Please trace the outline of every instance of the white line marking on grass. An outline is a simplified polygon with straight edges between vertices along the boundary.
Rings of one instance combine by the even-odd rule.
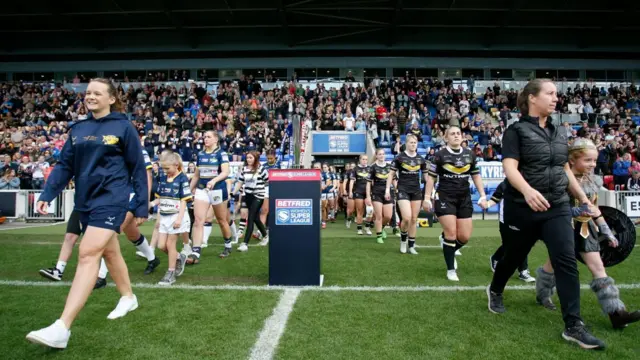
[[[12,227],[4,227],[0,228],[0,231],[7,231],[16,230],[27,229],[44,227],[60,225],[66,224],[66,222],[57,222],[55,223],[49,223],[34,225],[30,226]]]
[[[131,285],[134,289],[138,288],[172,290],[170,289],[187,290],[225,290],[248,291],[275,291],[290,290],[313,291],[331,291],[335,292],[346,291],[381,292],[445,292],[486,291],[486,285],[476,286],[321,286],[303,286],[299,287],[256,285],[203,285],[177,284],[169,286],[160,285],[153,283],[137,283]],[[37,287],[69,287],[72,283],[66,282],[25,281],[23,280],[0,280],[0,286]],[[507,286],[506,290],[534,290],[536,286],[528,285],[516,285],[512,286]],[[619,289],[640,289],[640,283],[633,283],[629,284],[615,284]],[[580,289],[590,289],[589,285],[583,284]],[[116,286],[112,282],[106,286]]]
[[[286,328],[286,324],[301,291],[298,287],[291,289],[286,289],[280,298],[279,302],[273,311],[273,314],[266,320],[263,328],[259,334],[258,338],[251,351],[249,360],[271,360],[274,354],[280,339]]]

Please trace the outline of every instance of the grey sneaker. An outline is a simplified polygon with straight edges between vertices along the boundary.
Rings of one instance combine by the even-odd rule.
[[[488,298],[488,307],[489,311],[496,314],[500,314],[505,312],[506,310],[503,303],[503,298],[502,294],[497,294],[490,290],[490,286],[492,285],[488,285],[486,291]]]
[[[183,274],[186,262],[187,257],[184,253],[179,253],[176,262],[176,268],[175,272],[177,277],[181,276]]]
[[[601,340],[592,335],[585,327],[583,323],[577,323],[572,327],[568,328],[562,333],[562,337],[567,341],[577,343],[581,348],[586,349],[602,350],[606,347],[605,343]]]
[[[159,285],[169,286],[173,284],[176,280],[175,271],[170,271],[168,270],[165,275],[162,279],[158,284]]]
[[[232,249],[230,248],[225,247],[223,251],[219,256],[220,258],[224,258],[228,257],[231,253]]]

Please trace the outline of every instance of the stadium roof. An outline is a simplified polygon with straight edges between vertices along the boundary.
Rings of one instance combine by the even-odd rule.
[[[636,21],[640,11],[640,1],[548,0],[527,1],[523,0],[289,0],[147,0],[55,1],[43,0],[21,1],[12,0],[3,4],[3,10],[0,16],[0,32],[4,38],[11,37],[13,41],[4,41],[0,48],[5,54],[28,53],[46,53],[45,49],[59,50],[65,46],[67,52],[112,51],[136,53],[162,47],[164,51],[207,50],[282,50],[329,49],[484,50],[488,49],[518,51],[534,46],[541,50],[599,51],[605,49],[632,52],[640,50],[634,36],[625,36],[626,32],[635,32],[640,29]]]

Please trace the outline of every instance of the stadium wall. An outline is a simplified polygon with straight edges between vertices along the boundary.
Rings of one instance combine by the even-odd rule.
[[[640,70],[640,61],[623,59],[602,60],[598,59],[509,58],[496,58],[464,57],[457,58],[443,57],[296,57],[264,58],[251,57],[245,58],[161,59],[102,61],[67,61],[0,62],[0,72],[53,72],[102,71],[140,70],[155,69],[232,69],[255,68],[314,68],[320,66],[326,68],[402,68],[468,68],[533,69],[567,69],[598,70],[602,69],[617,70]]]

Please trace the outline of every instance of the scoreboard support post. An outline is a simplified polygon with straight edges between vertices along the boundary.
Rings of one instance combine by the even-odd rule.
[[[323,281],[321,273],[320,219],[321,215],[320,210],[321,175],[319,170],[301,169],[271,169],[269,173],[269,239],[269,285],[292,286],[321,286]]]

